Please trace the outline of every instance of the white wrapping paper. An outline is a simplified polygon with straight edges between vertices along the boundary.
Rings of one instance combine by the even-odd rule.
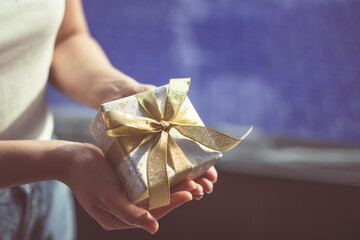
[[[137,203],[149,197],[148,187],[147,189],[146,163],[148,154],[154,140],[150,140],[136,149],[125,158],[115,170],[119,178],[124,191],[131,202]],[[186,155],[191,163],[193,167],[192,171],[187,179],[194,179],[205,173],[209,168],[215,164],[222,155],[221,153],[210,149],[202,145],[197,143],[192,140],[181,135],[176,129],[172,128],[169,132],[179,146]],[[139,104],[135,96],[128,97],[102,104],[89,128],[100,147],[105,154],[115,138],[106,135],[102,114],[107,111],[112,110],[116,110],[135,115],[148,117],[147,115]],[[153,90],[159,106],[162,112],[164,112],[168,84],[157,88]],[[179,112],[188,108],[190,113],[198,124],[204,126],[196,111],[187,96]],[[170,181],[171,182],[174,176],[174,171],[168,162],[167,169]]]

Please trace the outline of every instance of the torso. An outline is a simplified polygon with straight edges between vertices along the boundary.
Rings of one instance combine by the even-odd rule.
[[[53,119],[47,105],[46,94],[46,85],[54,48],[57,32],[62,21],[65,9],[65,0],[1,0],[0,3],[0,139],[50,139],[53,131]]]

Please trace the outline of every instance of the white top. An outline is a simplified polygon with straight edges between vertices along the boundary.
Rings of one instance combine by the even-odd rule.
[[[51,139],[53,130],[53,117],[48,108],[46,96],[46,85],[47,81],[54,48],[55,39],[65,11],[65,0],[1,0],[0,3],[0,139]]]

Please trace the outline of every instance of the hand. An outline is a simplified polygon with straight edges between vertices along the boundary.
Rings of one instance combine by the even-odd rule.
[[[216,181],[216,172],[214,168],[210,169],[203,177],[193,181],[187,181],[182,183],[173,189],[171,195],[170,205],[150,211],[150,212],[129,202],[123,192],[117,176],[109,164],[105,159],[101,150],[94,145],[88,144],[67,142],[56,148],[55,156],[68,159],[67,168],[62,181],[70,187],[81,205],[104,229],[109,230],[141,227],[152,234],[157,231],[159,226],[157,220],[176,208],[193,199],[192,193],[198,199],[202,198],[203,188],[207,193],[212,191],[212,181]]]
[[[133,95],[137,93],[153,89],[156,86],[149,84],[143,84],[138,82],[132,78],[128,76],[117,70],[113,70],[115,71],[109,73],[105,79],[103,77],[102,81],[97,81],[97,85],[95,87],[97,90],[97,94],[95,95],[97,98],[97,103],[94,107],[96,110],[103,103]]]

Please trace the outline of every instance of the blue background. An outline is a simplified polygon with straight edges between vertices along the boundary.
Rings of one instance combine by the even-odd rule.
[[[110,0],[102,1],[84,0],[84,8],[92,34],[100,43],[115,66],[138,81],[160,85],[166,84],[170,78],[183,77],[191,77],[190,98],[207,125],[213,126],[226,125],[252,125],[270,134],[311,139],[360,143],[360,2],[355,0],[207,0],[159,0],[155,1],[143,0],[130,1]],[[65,105],[79,107],[58,94],[50,87],[49,96],[52,106]]]

